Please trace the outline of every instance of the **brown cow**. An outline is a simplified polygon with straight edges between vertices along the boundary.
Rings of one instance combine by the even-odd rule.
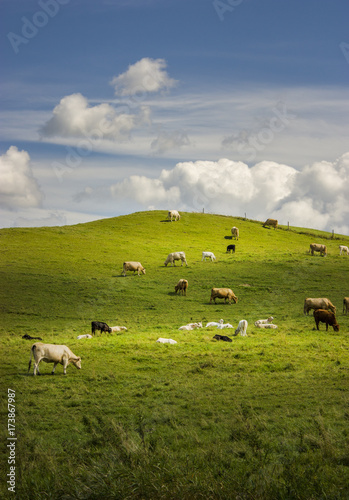
[[[188,281],[184,279],[180,279],[176,286],[175,287],[175,293],[180,292],[180,294],[185,295],[188,287]]]
[[[274,219],[271,219],[269,218],[264,222],[263,227],[268,226],[272,226],[275,230],[278,226],[278,220]]]
[[[238,299],[232,290],[228,288],[212,288],[211,293],[210,303],[211,303],[213,299],[214,303],[216,303],[216,298],[220,298],[224,299],[224,303],[226,303],[227,298],[228,299],[230,305],[232,300],[236,303],[237,303]]]
[[[328,325],[332,326],[334,330],[334,331],[338,332],[339,330],[339,324],[338,324],[334,313],[333,312],[322,309],[318,309],[313,312],[317,330],[319,330],[319,322],[325,323],[326,325],[326,331],[328,331]]]

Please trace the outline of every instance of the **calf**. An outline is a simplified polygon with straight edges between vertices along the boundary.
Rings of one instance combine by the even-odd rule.
[[[340,255],[342,255],[342,253],[349,255],[349,250],[348,246],[340,245],[339,244]]]
[[[48,363],[54,363],[52,374],[53,375],[56,367],[58,363],[63,364],[63,372],[65,376],[68,364],[72,363],[77,367],[75,368],[81,369],[81,358],[77,356],[65,345],[45,344],[38,342],[32,345],[28,369],[28,373],[29,372],[31,365],[32,356],[34,356],[34,375],[40,375],[38,365],[42,360]]]
[[[235,244],[230,244],[232,245],[228,245],[226,251],[227,253],[231,253],[231,252],[235,253]]]
[[[111,333],[112,331],[112,329],[105,323],[104,322],[92,321],[91,324],[91,329],[92,335],[94,335],[96,330],[98,331]]]
[[[176,286],[175,287],[175,293],[177,294],[178,290],[182,295],[186,295],[186,293],[188,286],[188,281],[184,279],[180,279]]]
[[[347,314],[349,310],[349,297],[344,297],[343,302],[343,313]]]
[[[232,339],[226,336],[217,334],[213,337],[213,339],[220,340],[228,342],[232,342]]]
[[[314,316],[315,321],[317,330],[319,330],[319,322],[325,323],[326,325],[326,331],[328,331],[328,325],[329,325],[333,327],[334,331],[338,332],[339,330],[339,326],[336,319],[335,315],[333,312],[322,309],[316,309],[313,314]]]

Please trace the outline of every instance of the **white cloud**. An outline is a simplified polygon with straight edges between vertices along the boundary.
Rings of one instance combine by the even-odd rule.
[[[105,103],[93,106],[88,106],[88,101],[82,94],[78,93],[63,97],[59,104],[54,108],[52,118],[39,130],[44,137],[52,137],[56,136],[69,137],[87,138],[98,142],[103,139],[112,140],[124,140],[129,138],[131,131],[145,123],[149,122],[149,107],[140,105],[138,114],[118,113],[118,110],[109,104]]]
[[[119,200],[133,200],[139,203],[145,208],[164,208],[172,206],[182,210],[203,210],[209,212],[242,216],[246,212],[248,217],[260,220],[270,217],[278,218],[280,223],[303,227],[313,227],[326,230],[334,230],[349,234],[349,207],[345,200],[349,200],[349,152],[333,162],[321,162],[306,166],[299,171],[289,166],[269,161],[263,161],[251,167],[244,163],[230,160],[185,162],[179,163],[171,170],[162,170],[158,178],[134,175],[112,186],[111,195]]]
[[[123,96],[129,96],[140,95],[147,93],[159,92],[161,90],[173,87],[176,83],[175,79],[170,78],[165,70],[167,66],[165,59],[158,59],[144,58],[134,64],[129,66],[127,71],[112,79],[110,83],[114,86],[116,95]]]
[[[0,157],[0,206],[9,209],[13,209],[40,206],[43,199],[43,195],[39,187],[38,183],[33,174],[30,164],[30,155],[25,151],[19,151],[16,146],[11,146],[6,153]]]
[[[172,150],[178,151],[178,149],[185,146],[190,146],[191,142],[186,132],[182,130],[176,130],[172,132],[160,131],[156,139],[151,142],[151,149],[153,149],[155,154],[162,154]]]

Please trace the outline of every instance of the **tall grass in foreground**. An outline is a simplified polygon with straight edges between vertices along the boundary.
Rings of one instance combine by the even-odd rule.
[[[1,304],[0,344],[4,353],[1,374],[4,391],[9,387],[16,390],[16,494],[8,493],[4,479],[1,483],[2,497],[24,499],[259,499],[344,500],[349,498],[349,339],[349,317],[341,313],[342,296],[348,296],[349,259],[338,256],[338,243],[348,244],[349,238],[332,239],[325,233],[308,230],[267,230],[255,221],[199,214],[183,214],[180,223],[166,223],[161,212],[147,212],[63,228],[1,230],[0,296]],[[70,365],[65,378],[59,365],[53,378],[50,374],[53,365],[41,365],[42,377],[26,375],[31,343],[21,338],[24,333],[42,337],[45,342],[66,344],[83,359],[80,372]],[[338,308],[339,333],[314,330],[314,318],[302,315],[305,296],[328,296]],[[215,328],[183,333],[177,327],[190,321],[218,321],[221,317],[235,326],[242,317],[249,321],[248,338],[234,337],[232,344],[214,341]],[[77,335],[90,332],[91,319],[127,325],[128,331],[121,334],[97,334],[92,340],[78,341]],[[237,305],[209,304],[211,286],[230,286],[239,298]],[[189,267],[164,268],[163,263],[169,251],[185,250]],[[146,276],[121,276],[123,260],[140,260],[147,269]],[[279,329],[265,332],[254,327],[254,320],[272,314]],[[236,255],[225,254],[232,225],[241,228]],[[311,256],[306,252],[313,240],[327,243],[329,257]],[[190,281],[187,297],[174,295],[174,286],[180,277]],[[2,442],[7,438],[7,408],[1,406]],[[200,262],[203,249],[215,252],[218,262]],[[155,343],[158,337],[173,337],[179,344],[169,346]],[[3,446],[1,458],[5,477],[8,468],[6,451]]]

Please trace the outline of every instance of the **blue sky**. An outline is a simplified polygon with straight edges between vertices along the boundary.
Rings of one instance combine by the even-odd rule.
[[[200,211],[250,217],[260,220],[270,216],[278,218],[280,223],[326,229],[349,235],[349,55],[348,4],[344,1],[322,2],[310,0],[306,2],[235,0],[25,0],[1,0],[1,53],[3,73],[1,78],[0,205],[0,227],[73,224],[148,209]]]

